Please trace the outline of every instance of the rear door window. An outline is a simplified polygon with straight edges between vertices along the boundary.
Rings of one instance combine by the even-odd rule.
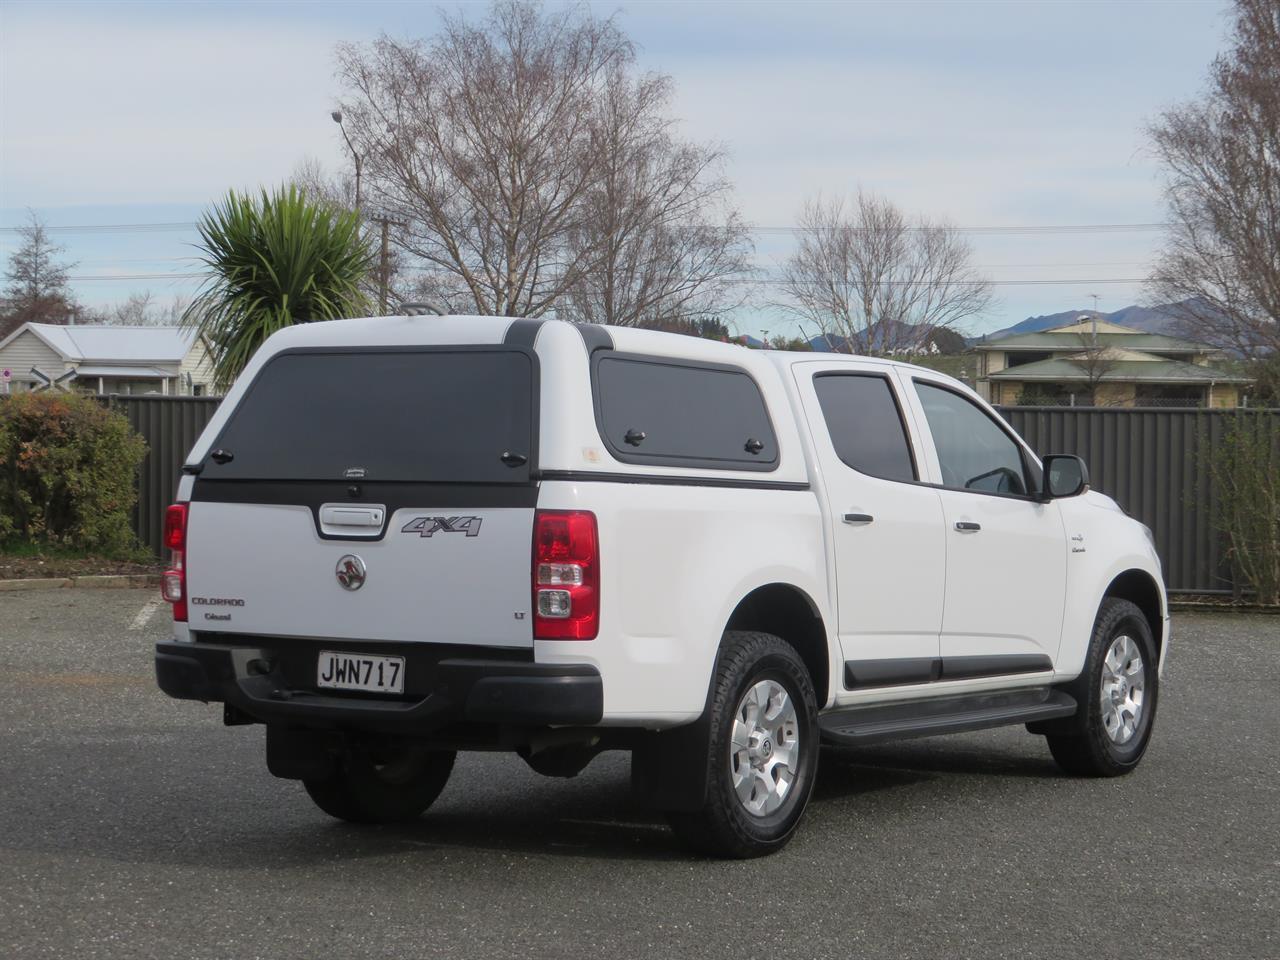
[[[843,463],[864,474],[885,479],[911,482],[918,478],[903,418],[889,381],[881,375],[833,373],[815,376],[814,386],[833,447]]]
[[[227,451],[233,458],[222,464],[207,456],[200,478],[216,480],[345,480],[437,482],[527,482],[534,459],[535,365],[529,353],[507,349],[449,349],[443,350],[295,351],[274,356],[259,372],[211,449]],[[512,453],[525,461],[510,467],[502,458]]]
[[[624,462],[742,470],[774,470],[778,461],[777,442],[761,392],[753,379],[741,369],[719,365],[688,364],[662,359],[603,355],[597,360],[594,372],[598,426],[613,455]]]

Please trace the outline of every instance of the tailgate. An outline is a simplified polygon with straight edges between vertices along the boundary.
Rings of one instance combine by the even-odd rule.
[[[186,564],[189,623],[193,630],[344,640],[414,641],[511,647],[532,645],[530,565],[536,488],[530,473],[536,450],[536,358],[530,351],[506,347],[438,348],[283,351],[263,366],[200,463],[188,515]]]
[[[531,647],[530,566],[533,507],[463,508],[424,502],[392,511],[383,537],[364,541],[323,539],[319,533],[313,506],[211,502],[193,502],[189,508],[187,566],[189,623],[193,630],[360,640],[411,641]]]

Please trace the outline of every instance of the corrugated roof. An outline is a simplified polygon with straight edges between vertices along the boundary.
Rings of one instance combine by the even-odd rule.
[[[1113,345],[1135,350],[1195,353],[1215,352],[1215,347],[1166,335],[1135,332],[1130,334],[1099,333],[1097,339],[1100,344]],[[973,345],[977,350],[1007,350],[1030,349],[1043,350],[1066,349],[1079,349],[1083,346],[1081,334],[1043,332],[1017,334],[993,340],[979,341]]]
[[[72,362],[96,361],[100,362],[177,363],[186,355],[195,339],[195,330],[179,327],[138,327],[103,325],[76,325],[72,326],[36,323],[28,323],[27,327]]]
[[[1172,360],[1121,360],[1112,362],[1105,373],[1098,379],[1104,382],[1226,383],[1248,383],[1251,379],[1214,368]],[[1004,369],[988,375],[989,380],[1024,381],[1086,381],[1090,378],[1081,364],[1064,358],[1045,360]]]

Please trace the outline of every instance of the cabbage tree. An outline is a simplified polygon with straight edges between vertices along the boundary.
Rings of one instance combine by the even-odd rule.
[[[263,342],[274,332],[293,324],[357,316],[367,313],[370,305],[361,287],[373,268],[373,250],[361,232],[358,214],[322,200],[311,200],[295,186],[254,194],[232,191],[199,219],[201,262],[211,274],[184,315],[184,323],[195,328],[208,344],[213,359],[216,388],[226,390]]]

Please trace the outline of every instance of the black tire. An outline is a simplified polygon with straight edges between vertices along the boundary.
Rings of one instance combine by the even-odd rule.
[[[781,849],[791,838],[805,810],[817,772],[819,753],[816,698],[810,675],[795,649],[773,634],[729,631],[724,634],[717,663],[710,703],[710,736],[706,773],[708,787],[705,807],[695,812],[671,812],[667,816],[675,833],[688,846],[707,855],[739,859],[767,855]],[[781,685],[794,706],[798,759],[793,777],[778,809],[760,816],[750,813],[734,789],[734,752],[730,748],[737,709],[747,692],[766,679]]]
[[[1074,697],[1079,705],[1076,715],[1055,725],[1046,738],[1054,759],[1065,772],[1076,776],[1111,777],[1127,774],[1137,766],[1150,743],[1158,702],[1159,687],[1157,652],[1148,622],[1140,609],[1128,600],[1105,598],[1097,617],[1081,675],[1063,689]],[[1135,729],[1127,741],[1118,744],[1108,733],[1103,721],[1103,674],[1105,657],[1111,644],[1121,636],[1128,636],[1136,643],[1142,662],[1143,686],[1141,712]]]
[[[452,751],[426,751],[403,747],[374,746],[368,749],[352,749],[345,757],[333,775],[322,779],[306,779],[302,782],[308,794],[320,809],[331,816],[351,823],[370,824],[406,822],[417,818],[437,799],[449,779],[457,755]]]

